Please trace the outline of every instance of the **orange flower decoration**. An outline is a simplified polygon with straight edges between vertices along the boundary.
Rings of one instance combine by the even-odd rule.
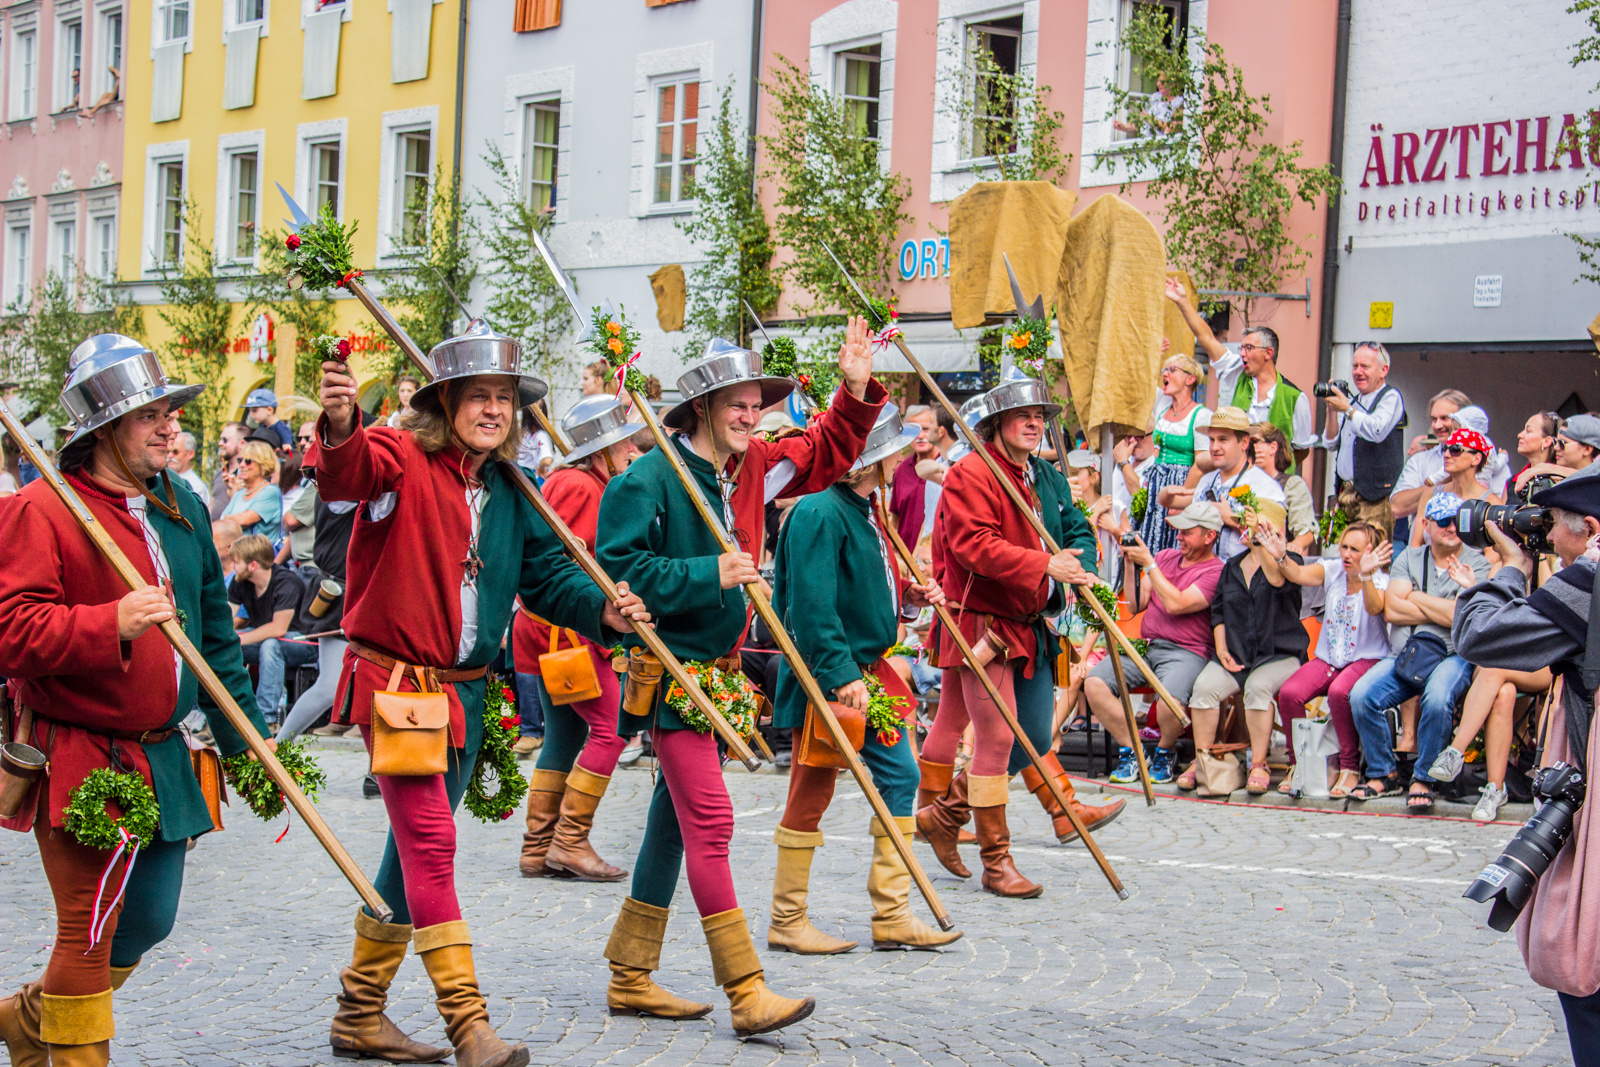
[[[1022,350],[1028,347],[1031,342],[1031,332],[1025,332],[1014,336],[1011,343],[1014,349]]]
[[[613,320],[614,321],[608,321],[606,325],[607,331],[613,335],[617,335],[621,333],[621,328],[620,324]]]
[[[1249,486],[1240,485],[1231,490],[1229,494],[1232,498],[1241,499],[1251,492]]]
[[[614,337],[608,341],[608,348],[614,353],[620,355],[623,351],[623,345],[619,338]]]

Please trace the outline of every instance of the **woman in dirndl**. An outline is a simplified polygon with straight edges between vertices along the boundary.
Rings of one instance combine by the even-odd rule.
[[[1153,434],[1157,448],[1155,461],[1146,473],[1144,486],[1148,491],[1148,501],[1142,519],[1138,520],[1139,532],[1153,553],[1176,546],[1176,530],[1165,523],[1166,511],[1155,504],[1162,489],[1169,486],[1189,484],[1191,472],[1198,478],[1197,461],[1208,461],[1208,438],[1204,429],[1210,422],[1210,410],[1194,398],[1194,391],[1203,374],[1192,356],[1179,353],[1167,358],[1161,369],[1161,393],[1156,402],[1153,421]]]

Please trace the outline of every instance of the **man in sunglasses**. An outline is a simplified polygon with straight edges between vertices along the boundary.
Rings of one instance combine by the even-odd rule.
[[[1335,453],[1334,464],[1341,504],[1353,520],[1370,522],[1389,535],[1395,523],[1389,500],[1405,462],[1404,430],[1407,420],[1400,391],[1385,382],[1391,364],[1387,351],[1376,341],[1359,343],[1353,355],[1351,377],[1357,395],[1349,396],[1335,386],[1326,400],[1328,414],[1322,441],[1323,447]]]

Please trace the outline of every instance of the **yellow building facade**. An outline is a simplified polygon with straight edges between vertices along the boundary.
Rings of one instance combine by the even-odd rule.
[[[272,324],[270,342],[263,325],[245,318],[242,280],[261,271],[263,260],[256,236],[287,227],[279,183],[311,214],[328,202],[342,221],[359,223],[354,239],[355,262],[364,269],[395,267],[420,228],[414,206],[437,172],[456,168],[460,0],[130,0],[126,113],[118,272],[143,310],[147,340],[157,350],[172,334],[161,318],[159,281],[185,249],[184,203],[191,198],[198,206],[203,238],[214,246],[223,295],[234,302],[228,381],[215,383],[238,405],[250,389],[266,384],[283,397],[293,392],[293,329]],[[335,302],[337,333],[364,338],[378,329],[357,303],[340,292]],[[353,364],[364,385],[369,376],[358,354]]]

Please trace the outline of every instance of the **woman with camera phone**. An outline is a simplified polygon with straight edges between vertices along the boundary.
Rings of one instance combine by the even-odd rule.
[[[1479,472],[1485,468],[1494,452],[1494,447],[1487,437],[1473,430],[1462,428],[1451,433],[1441,446],[1444,462],[1444,477],[1425,486],[1423,495],[1418,504],[1419,513],[1425,510],[1428,502],[1435,492],[1452,492],[1464,502],[1481,498],[1493,504],[1503,503],[1503,498],[1492,493],[1479,479]],[[1410,540],[1413,547],[1423,544],[1424,523],[1416,523]]]

